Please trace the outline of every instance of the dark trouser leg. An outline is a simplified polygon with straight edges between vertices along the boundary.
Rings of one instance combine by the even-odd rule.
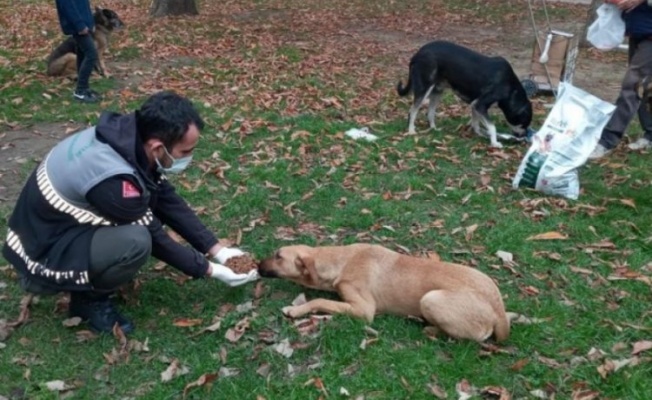
[[[652,115],[649,110],[645,102],[641,101],[638,110],[638,116],[644,133],[644,137],[652,142]],[[650,74],[652,75],[652,71]]]
[[[89,321],[90,326],[97,331],[110,333],[116,322],[126,334],[134,330],[134,326],[130,321],[118,313],[109,299],[109,295],[119,287],[133,279],[138,270],[145,264],[151,253],[151,237],[146,227],[136,225],[100,228],[95,233],[90,245],[91,264],[89,268],[89,277],[94,289],[93,291],[71,293],[70,316],[77,316]]]
[[[92,71],[98,60],[97,49],[90,33],[86,35],[73,35],[77,46],[77,67],[78,73],[77,88],[77,92],[89,89],[89,81]]]
[[[616,109],[602,133],[600,144],[609,149],[615,148],[622,138],[626,129],[637,112],[647,136],[652,140],[652,117],[644,107],[641,107],[641,102],[636,92],[636,84],[644,77],[648,75],[652,75],[652,40],[647,40],[639,41],[630,39],[629,44],[630,50],[629,57],[630,57],[628,70],[624,76],[619,96],[615,103]]]
[[[98,292],[111,292],[131,280],[142,266],[146,263],[151,253],[151,236],[146,227],[138,225],[124,225],[124,226],[100,228],[96,231],[91,242],[90,255],[89,277],[92,285]]]

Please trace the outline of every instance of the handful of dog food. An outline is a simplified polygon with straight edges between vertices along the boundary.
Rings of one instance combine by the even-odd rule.
[[[225,266],[229,268],[238,274],[245,274],[255,269],[258,269],[259,262],[252,257],[248,254],[244,254],[244,255],[232,257],[226,261]]]

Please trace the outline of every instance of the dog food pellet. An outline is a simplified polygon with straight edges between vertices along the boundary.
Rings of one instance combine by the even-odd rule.
[[[258,262],[250,256],[245,254],[245,255],[238,256],[229,258],[226,262],[225,265],[236,273],[241,274],[250,272],[250,271],[258,268]]]

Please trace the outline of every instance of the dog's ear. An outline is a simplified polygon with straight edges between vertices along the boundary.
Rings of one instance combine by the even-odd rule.
[[[312,257],[305,255],[300,255],[296,260],[297,266],[302,269],[302,273],[309,276],[310,280],[315,284],[318,283],[319,279],[315,266],[315,261]]]

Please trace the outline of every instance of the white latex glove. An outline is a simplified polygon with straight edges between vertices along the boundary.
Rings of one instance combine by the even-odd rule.
[[[240,256],[245,254],[241,249],[236,248],[222,247],[217,253],[212,260],[220,264],[225,264],[229,258]]]
[[[238,274],[229,268],[221,264],[209,262],[210,274],[211,277],[219,280],[232,287],[238,286],[253,281],[257,280],[259,277],[258,271],[254,269],[248,273],[244,274]]]

